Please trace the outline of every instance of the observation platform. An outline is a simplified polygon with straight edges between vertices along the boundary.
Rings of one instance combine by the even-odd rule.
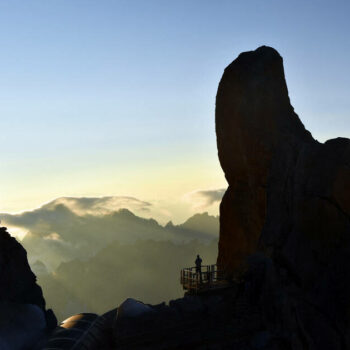
[[[212,265],[202,265],[200,272],[197,272],[197,268],[193,267],[185,268],[181,270],[181,275],[180,282],[184,289],[191,293],[195,293],[195,294],[211,290],[225,288],[229,287],[230,283],[224,277],[224,272],[219,270],[218,269],[216,264]]]

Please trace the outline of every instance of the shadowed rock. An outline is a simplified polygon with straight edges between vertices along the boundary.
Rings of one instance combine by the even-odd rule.
[[[55,327],[57,323],[52,310],[45,311],[45,301],[43,297],[41,288],[36,283],[36,278],[29,266],[26,251],[16,239],[10,236],[5,227],[0,227],[0,279],[1,283],[0,288],[0,345],[1,349],[17,349],[30,348],[51,329]]]
[[[218,263],[231,276],[245,269],[250,269],[249,275],[261,292],[259,298],[266,297],[263,304],[276,307],[278,315],[285,321],[287,316],[281,314],[280,307],[295,308],[290,305],[277,305],[278,295],[283,290],[288,301],[289,286],[286,290],[284,284],[293,285],[310,305],[307,312],[305,307],[300,307],[299,315],[300,323],[304,323],[305,333],[315,335],[316,329],[332,329],[345,344],[349,328],[350,284],[348,279],[350,266],[350,140],[343,138],[330,140],[323,144],[316,141],[304,127],[290,103],[284,75],[282,58],[275,49],[263,46],[254,51],[243,53],[226,68],[218,88],[216,104],[216,128],[219,159],[229,185],[220,206],[220,237]],[[257,252],[262,255],[255,264],[247,261],[247,257]],[[316,326],[311,321],[314,317],[328,325]],[[316,308],[326,321],[316,313]],[[293,313],[293,323],[296,317]]]
[[[218,88],[216,104],[216,128],[219,159],[229,185],[222,202],[219,263],[224,264],[227,271],[234,272],[242,263],[247,255],[255,251],[268,214],[270,188],[278,189],[279,201],[286,202],[284,194],[286,181],[295,170],[294,166],[302,147],[315,143],[300,121],[290,104],[283,68],[282,58],[273,48],[261,47],[255,51],[243,53],[226,68]],[[276,234],[281,235],[280,227],[275,227]]]

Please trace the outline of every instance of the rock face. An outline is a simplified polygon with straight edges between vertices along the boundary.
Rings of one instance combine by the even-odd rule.
[[[5,227],[0,227],[0,279],[1,283],[0,290],[0,340],[1,348],[7,349],[21,349],[37,342],[39,338],[45,336],[45,332],[55,327],[57,323],[55,316],[51,310],[45,311],[45,301],[43,297],[41,288],[36,283],[36,278],[28,264],[26,251],[16,239],[10,236]]]
[[[0,273],[1,284],[0,297],[1,301],[9,301],[19,303],[36,305],[40,308],[44,310],[45,304],[41,289],[36,283],[36,278],[29,266],[25,249],[19,244],[15,238],[11,237],[3,226],[0,230],[0,264],[1,268]]]
[[[274,49],[263,46],[254,51],[243,53],[226,68],[218,88],[216,104],[216,128],[219,159],[229,185],[220,206],[220,234],[218,264],[231,276],[243,270],[247,270],[247,288],[257,294],[262,306],[266,308],[264,314],[267,322],[278,324],[282,319],[286,328],[300,327],[305,334],[303,340],[311,348],[317,348],[315,344],[322,343],[319,348],[331,344],[331,348],[350,348],[349,328],[350,306],[350,282],[348,278],[350,271],[350,140],[343,138],[332,139],[322,144],[316,141],[304,127],[290,103],[284,74],[282,57]],[[316,331],[324,334],[315,341]],[[291,297],[291,290],[301,298]]]

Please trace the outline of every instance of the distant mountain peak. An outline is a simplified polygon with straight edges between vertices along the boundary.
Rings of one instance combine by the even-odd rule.
[[[168,222],[165,227],[167,229],[177,230],[181,230],[189,232],[196,235],[198,234],[198,238],[205,236],[208,238],[213,238],[219,235],[219,220],[218,216],[213,216],[206,212],[201,213],[197,213],[190,217],[183,223],[179,225],[173,225],[172,221]]]
[[[172,221],[170,220],[165,226],[165,228],[169,228],[174,227],[174,225]]]

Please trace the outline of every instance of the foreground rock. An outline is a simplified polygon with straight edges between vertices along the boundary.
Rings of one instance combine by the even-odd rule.
[[[147,305],[132,299],[128,299],[117,308],[99,317],[92,314],[84,314],[76,315],[63,322],[61,326],[57,328],[43,350],[57,349],[66,350],[74,348],[93,350],[143,350],[147,349],[160,350],[170,349],[175,350],[189,349],[200,350],[228,350],[291,349],[288,345],[290,340],[288,335],[267,329],[263,314],[258,303],[251,302],[249,290],[245,288],[245,283],[233,284],[229,288],[204,295],[190,296],[171,301],[168,306],[164,304],[154,305]],[[300,343],[295,343],[299,346],[295,349],[303,349]]]
[[[45,311],[45,301],[43,297],[41,289],[36,283],[36,278],[29,266],[25,249],[7,232],[6,228],[2,227],[0,230],[0,279],[1,283],[0,288],[0,348],[13,350],[31,348],[51,330],[56,326],[56,318],[51,310]]]
[[[226,68],[218,89],[216,104],[216,127],[219,158],[229,186],[220,206],[220,237],[218,263],[231,277],[248,270],[246,288],[252,296],[251,300],[260,305],[267,329],[287,336],[289,347],[295,349],[340,349],[350,348],[349,312],[350,308],[350,187],[350,141],[342,137],[322,143],[315,141],[303,125],[291,106],[284,75],[282,58],[273,48],[261,47],[255,51],[243,53]]]
[[[97,318],[90,314],[77,315],[65,321],[55,332],[43,350],[56,349],[71,349],[73,344],[78,348],[93,350],[109,349],[136,350],[152,349],[156,350],[173,349],[240,349],[257,349],[261,346],[267,344],[273,345],[280,344],[283,340],[265,331],[263,321],[258,311],[246,302],[244,290],[237,285],[220,292],[208,295],[196,296],[187,296],[183,298],[171,301],[168,306],[164,304],[154,305],[147,305],[132,299],[127,299],[119,308]],[[84,327],[84,332],[78,332],[80,327]],[[80,319],[85,321],[80,325]]]

